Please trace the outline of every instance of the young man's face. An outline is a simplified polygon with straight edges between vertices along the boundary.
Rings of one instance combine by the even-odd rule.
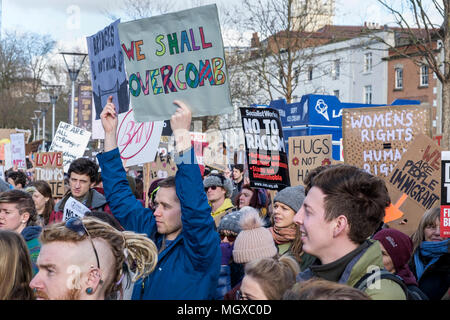
[[[26,212],[21,215],[18,208],[17,209],[17,204],[13,203],[0,203],[0,230],[10,230],[19,233],[24,229],[29,218],[29,213]]]
[[[239,170],[235,168],[233,170],[233,180],[238,181],[243,177],[243,172],[242,172]]]
[[[34,277],[30,283],[30,287],[35,290],[36,294],[38,300],[77,300],[82,299],[82,294],[86,288],[83,286],[84,280],[82,276],[83,272],[83,264],[80,259],[84,254],[80,254],[79,247],[80,243],[56,241],[42,245],[37,261],[39,271]],[[90,246],[89,243],[84,245]]]
[[[85,174],[78,174],[74,172],[71,172],[69,180],[69,183],[72,194],[75,198],[81,198],[85,196],[93,185],[93,183],[90,178],[89,175]]]
[[[161,187],[157,192],[155,198],[155,204],[156,208],[154,212],[157,228],[158,233],[166,235],[167,240],[174,240],[181,231],[182,226],[181,217],[181,207],[174,187]]]
[[[207,195],[208,201],[213,202],[217,201],[224,200],[226,196],[226,191],[223,187],[217,186],[212,186],[205,189]]]
[[[309,191],[300,210],[295,214],[294,221],[298,226],[301,233],[301,238],[303,245],[303,250],[308,253],[317,257],[322,261],[330,251],[334,244],[333,233],[334,224],[325,220],[325,213],[324,204],[325,194],[317,187],[312,187]]]

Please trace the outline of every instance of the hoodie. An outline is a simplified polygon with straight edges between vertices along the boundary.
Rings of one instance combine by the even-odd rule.
[[[39,237],[41,233],[42,229],[42,227],[38,226],[28,226],[22,230],[21,234],[25,240],[27,244],[31,259],[32,264],[33,276],[38,272],[38,271],[37,264],[36,266],[38,256],[40,251],[41,245],[39,241]]]

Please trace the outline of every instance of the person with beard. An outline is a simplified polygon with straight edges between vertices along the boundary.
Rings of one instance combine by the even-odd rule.
[[[128,231],[120,232],[109,224],[96,218],[72,218],[64,222],[52,224],[43,230],[40,239],[42,246],[37,263],[39,271],[31,281],[30,286],[34,291],[38,300],[46,299],[53,300],[94,300],[115,299],[118,294],[122,295],[122,284],[125,276],[131,276],[127,270],[133,271],[132,283],[145,277],[153,271],[159,258],[156,247],[152,240],[143,235]]]

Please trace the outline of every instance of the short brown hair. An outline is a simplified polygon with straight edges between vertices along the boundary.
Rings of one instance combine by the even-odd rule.
[[[347,285],[325,280],[323,279],[314,278],[304,282],[297,283],[290,289],[286,291],[283,297],[283,300],[372,300],[366,293],[362,291]]]
[[[15,204],[21,216],[25,212],[29,213],[29,218],[27,222],[27,226],[31,226],[36,225],[37,221],[37,215],[34,202],[31,195],[24,191],[16,189],[12,189],[14,190],[10,190],[0,193],[0,203],[10,203]]]
[[[325,213],[325,220],[330,221],[341,215],[345,215],[348,221],[350,229],[349,234],[349,239],[355,243],[360,244],[374,233],[383,221],[385,214],[385,210],[390,204],[390,198],[384,181],[380,178],[372,175],[359,168],[352,166],[343,164],[339,164],[327,168],[321,171],[310,180],[310,187],[318,187],[325,195],[324,203]]]

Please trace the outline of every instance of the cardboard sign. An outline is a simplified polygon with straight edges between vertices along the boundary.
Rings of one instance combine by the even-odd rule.
[[[78,127],[90,132],[92,131],[92,86],[88,83],[79,83],[78,102],[78,123],[79,123]]]
[[[35,175],[35,180],[43,180],[48,182],[52,190],[52,196],[58,198],[63,196],[65,192],[64,187],[64,175],[63,160],[63,156],[62,152],[45,152],[41,153],[34,153]]]
[[[120,114],[129,110],[129,98],[127,78],[124,67],[124,55],[121,49],[118,28],[120,18],[114,22],[95,34],[86,38],[90,64],[92,89],[94,98],[95,112],[95,119],[98,120],[103,109],[107,102],[108,96],[113,96],[113,102],[116,107],[116,111]]]
[[[72,197],[68,197],[70,198],[66,201],[63,212],[63,217],[62,221],[64,221],[64,222],[73,217],[83,218],[86,213],[90,212],[90,209]]]
[[[290,186],[288,164],[281,124],[278,111],[271,108],[240,108],[241,112],[241,116],[244,132],[249,176],[251,186],[257,188],[263,188],[277,190],[281,190],[286,187]]]
[[[17,166],[17,168],[22,170],[26,170],[25,145],[25,138],[23,133],[16,133],[10,135],[11,145],[11,158],[13,166]]]
[[[289,149],[289,170],[291,186],[304,185],[303,181],[311,170],[319,166],[331,164],[332,156],[332,135],[318,135],[314,136],[288,137]]]
[[[439,206],[440,200],[440,182],[441,176],[440,159],[442,149],[430,138],[422,134],[416,137],[388,177],[385,180],[391,198],[392,206],[387,210],[384,222],[391,227],[410,235],[416,230],[425,211],[434,207]]]
[[[72,161],[78,158],[83,156],[87,145],[89,141],[91,133],[80,128],[76,127],[64,122],[60,122],[49,150],[51,152],[61,151],[63,154],[63,160],[64,172],[67,172]]]
[[[343,146],[345,163],[359,167],[372,174],[381,177],[387,177],[392,171],[395,166],[416,136],[420,134],[424,134],[430,137],[431,129],[430,108],[414,105],[416,106],[409,106],[371,107],[365,108],[343,109],[343,117],[342,121],[343,129]]]
[[[450,237],[450,151],[442,151],[441,156],[441,203],[440,226],[440,237],[446,238]]]
[[[143,122],[169,119],[178,107],[172,103],[176,99],[183,101],[190,106],[194,117],[233,113],[223,44],[216,4],[182,11],[123,23],[118,26],[121,44],[124,54],[130,94],[130,100],[135,112],[135,119],[139,122]]]
[[[125,164],[127,167],[153,161],[155,157],[158,147],[164,123],[161,121],[138,123],[135,121],[132,108],[128,112],[119,114],[119,123],[117,131],[117,143],[122,159],[125,160]]]

